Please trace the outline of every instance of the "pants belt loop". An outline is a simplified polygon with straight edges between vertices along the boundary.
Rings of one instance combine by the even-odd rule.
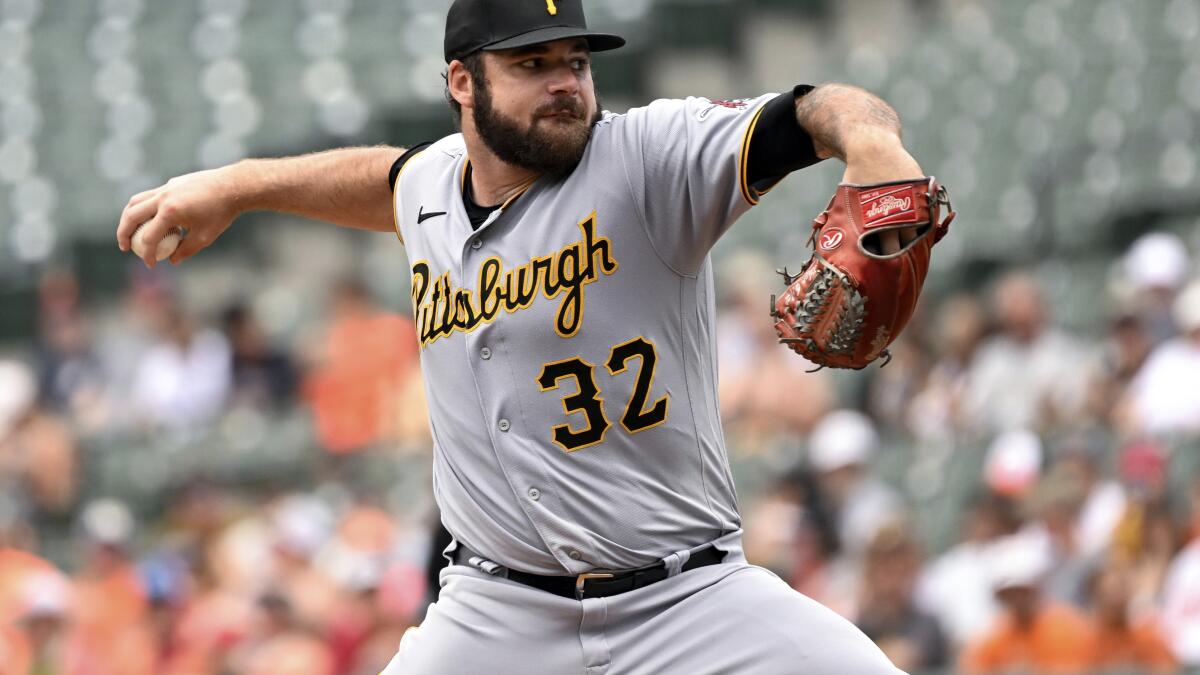
[[[687,549],[670,554],[662,559],[668,574],[668,578],[673,577],[681,573],[683,566],[687,563],[690,558],[691,552]]]
[[[500,565],[494,562],[478,556],[473,556],[468,559],[468,563],[473,566],[490,575],[507,577],[506,569]]]

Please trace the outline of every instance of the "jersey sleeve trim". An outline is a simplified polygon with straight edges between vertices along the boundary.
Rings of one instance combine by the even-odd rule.
[[[740,182],[743,195],[750,204],[754,205],[789,174],[819,162],[811,135],[798,122],[795,109],[797,101],[813,89],[811,85],[798,85],[789,92],[781,94],[763,105],[748,132],[742,151],[743,160],[740,169]]]
[[[394,228],[398,238],[403,245],[404,241],[401,231],[397,206],[398,201],[397,196],[399,181],[404,169],[410,164],[412,159],[418,155],[431,144],[427,143],[406,152],[397,162],[398,167],[394,165],[395,175],[392,181],[392,199]]]
[[[742,140],[739,162],[739,186],[742,197],[752,207],[758,204],[760,194],[747,182],[747,173],[751,143],[755,129],[766,107],[765,105],[759,107],[747,128]]]
[[[413,146],[404,151],[398,159],[393,164],[389,172],[389,186],[394,193],[401,170],[408,161],[433,144],[433,142],[424,142]]]

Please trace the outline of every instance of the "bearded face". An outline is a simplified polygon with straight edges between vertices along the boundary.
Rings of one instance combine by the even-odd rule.
[[[472,79],[474,105],[471,112],[474,125],[482,140],[495,155],[507,163],[555,178],[560,178],[568,174],[577,166],[585,151],[595,124],[601,117],[599,100],[590,115],[584,98],[560,92],[550,100],[541,102],[531,111],[509,115],[497,108],[490,80],[486,77]]]

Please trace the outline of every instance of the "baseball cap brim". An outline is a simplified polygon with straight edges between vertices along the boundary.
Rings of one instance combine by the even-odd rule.
[[[586,39],[592,52],[613,50],[624,46],[627,42],[622,38],[613,34],[595,33],[578,27],[564,26],[556,26],[536,29],[507,39],[483,46],[481,50],[492,51],[516,48],[563,39],[581,37]]]

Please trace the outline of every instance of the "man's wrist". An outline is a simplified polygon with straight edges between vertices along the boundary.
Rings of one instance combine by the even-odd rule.
[[[884,158],[906,156],[908,155],[900,138],[894,131],[880,127],[858,127],[854,132],[844,134],[843,146],[846,162],[873,162]]]
[[[273,208],[269,201],[271,172],[267,166],[270,160],[247,158],[220,169],[220,182],[226,197],[226,204],[238,215],[257,210],[268,210]]]

